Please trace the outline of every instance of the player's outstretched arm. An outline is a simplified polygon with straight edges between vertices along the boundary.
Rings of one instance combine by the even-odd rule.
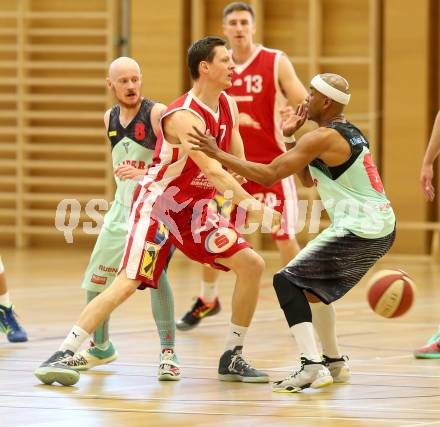
[[[281,215],[277,212],[263,204],[257,201],[247,192],[242,187],[232,175],[222,168],[221,164],[216,160],[207,156],[203,152],[192,150],[194,147],[190,140],[189,131],[193,128],[203,135],[205,130],[202,121],[193,114],[187,111],[178,111],[168,118],[164,125],[168,137],[169,133],[173,136],[177,137],[189,156],[197,165],[214,187],[223,195],[227,190],[232,191],[232,202],[237,205],[250,199],[254,200],[256,204],[260,206],[259,210],[255,208],[250,211],[256,221],[262,223],[267,218],[271,218],[272,222],[273,232],[279,228],[281,220]],[[213,143],[216,145],[215,138]],[[232,156],[235,160],[237,157]]]
[[[277,157],[269,164],[264,164],[243,160],[236,157],[219,149],[211,135],[203,133],[198,128],[194,127],[192,132],[189,133],[190,138],[189,143],[193,144],[192,151],[201,151],[208,156],[217,160],[223,165],[246,178],[266,186],[270,186],[284,178],[304,170],[310,162],[315,159],[327,149],[328,145],[327,137],[323,133],[318,130],[303,135],[298,141],[295,147],[291,150]]]

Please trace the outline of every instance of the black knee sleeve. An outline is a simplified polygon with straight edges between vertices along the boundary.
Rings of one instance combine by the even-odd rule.
[[[296,324],[306,322],[312,322],[312,315],[310,306],[303,291],[288,280],[285,276],[280,273],[274,275],[273,284],[281,307],[284,312],[287,321],[290,327]]]

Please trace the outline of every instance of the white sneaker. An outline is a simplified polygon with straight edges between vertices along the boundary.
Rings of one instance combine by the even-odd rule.
[[[81,371],[88,370],[94,367],[110,363],[118,358],[118,354],[116,350],[111,343],[108,349],[104,351],[100,350],[96,347],[90,347],[74,355],[68,362],[68,366],[77,371]]]
[[[306,388],[320,388],[333,384],[333,378],[330,372],[323,364],[311,361],[301,356],[301,366],[299,370],[294,372],[284,379],[273,383],[272,388],[273,392],[286,393],[294,393]]]
[[[347,355],[339,358],[331,358],[323,354],[323,363],[329,370],[333,378],[333,383],[345,383],[349,381],[351,377],[350,369],[347,363],[348,359]]]
[[[178,361],[177,357],[173,350],[174,349],[163,349],[160,356],[160,360],[158,376],[158,381],[179,381],[181,373],[180,372],[180,365]]]

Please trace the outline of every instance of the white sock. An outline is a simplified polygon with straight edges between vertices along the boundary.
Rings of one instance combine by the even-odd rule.
[[[90,334],[78,326],[76,324],[69,333],[64,341],[61,345],[59,350],[64,351],[68,350],[76,353],[82,345],[84,341],[86,341]]]
[[[201,283],[201,288],[200,295],[204,301],[209,304],[213,302],[217,296],[217,280],[213,282],[206,282],[202,280]]]
[[[2,305],[8,307],[8,308],[11,307],[12,304],[10,300],[9,292],[5,292],[7,293],[0,295],[0,305]]]
[[[313,324],[321,342],[323,354],[334,359],[340,357],[340,352],[338,347],[335,329],[335,310],[333,304],[327,305],[323,303],[311,303],[310,305],[312,313]]]
[[[294,325],[290,328],[292,334],[296,340],[300,353],[305,357],[310,360],[316,362],[321,362],[321,356],[320,356],[315,338],[313,324],[310,322],[303,322],[298,324]]]
[[[225,351],[229,350],[233,350],[236,346],[243,346],[244,341],[248,328],[249,327],[239,326],[232,323],[231,322],[226,344]]]

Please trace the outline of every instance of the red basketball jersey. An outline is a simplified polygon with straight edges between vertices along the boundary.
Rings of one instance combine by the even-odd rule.
[[[198,200],[214,198],[215,189],[180,144],[172,144],[167,141],[163,134],[162,124],[158,136],[153,161],[148,170],[147,174],[140,184],[159,197],[163,194],[167,194],[177,203],[189,202],[187,206],[193,206]],[[171,104],[163,115],[162,119],[180,110],[186,110],[191,112],[201,119],[205,126],[216,139],[218,146],[225,151],[230,151],[231,132],[234,125],[234,115],[231,103],[232,99],[223,92],[220,94],[218,109],[215,113],[190,91]]]
[[[243,139],[246,159],[262,163],[269,163],[276,157],[285,151],[284,140],[281,133],[279,109],[288,103],[282,92],[278,80],[278,67],[281,51],[269,49],[259,45],[252,56],[243,64],[237,65],[233,74],[232,85],[226,92],[236,100],[238,107],[240,119],[240,133]]]

